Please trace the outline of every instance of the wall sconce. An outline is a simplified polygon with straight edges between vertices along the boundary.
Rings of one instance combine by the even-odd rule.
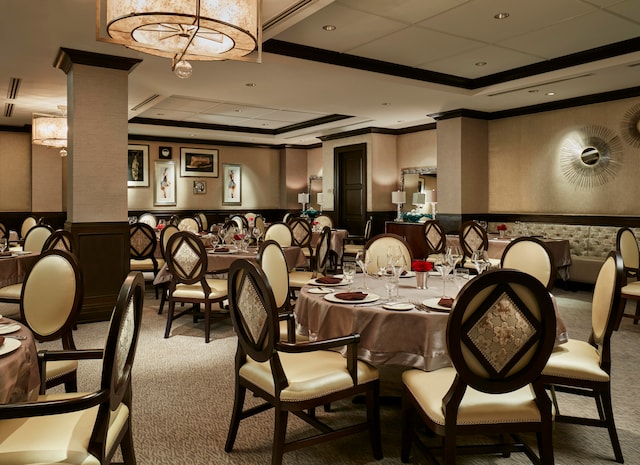
[[[302,213],[304,216],[304,212],[306,209],[306,205],[309,201],[309,193],[299,193],[298,196],[298,203],[301,203],[302,205]]]
[[[401,207],[406,201],[406,192],[402,191],[392,191],[392,203],[395,203],[397,206],[397,216],[395,221],[400,222],[403,220],[402,215]]]

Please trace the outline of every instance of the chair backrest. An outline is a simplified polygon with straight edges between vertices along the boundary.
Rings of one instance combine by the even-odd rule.
[[[179,283],[189,284],[202,283],[206,283],[205,276],[207,270],[208,260],[205,246],[198,236],[186,231],[178,231],[169,238],[166,251],[166,259],[169,270],[172,275],[172,287]]]
[[[241,365],[245,355],[259,362],[265,362],[274,357],[276,366],[280,366],[275,346],[280,337],[278,318],[278,310],[270,284],[265,274],[259,265],[246,259],[239,259],[232,262],[228,275],[228,294],[230,315],[238,340],[238,345],[242,352],[237,355],[236,359]],[[277,383],[279,379],[273,379]]]
[[[630,228],[625,227],[618,230],[616,240],[616,249],[621,255],[623,261],[625,274],[628,277],[638,278],[640,270],[640,251],[638,247],[638,243],[635,235]]]
[[[325,274],[326,270],[330,263],[330,257],[329,257],[331,238],[331,227],[325,226],[322,230],[319,240],[316,246],[316,257],[315,264],[316,266],[315,271],[320,274]]]
[[[54,232],[50,226],[42,224],[43,225],[37,225],[33,227],[28,231],[24,240],[23,246],[23,250],[36,253],[40,253],[43,249],[43,247],[46,241],[51,235]]]
[[[256,227],[260,230],[262,238],[263,237],[264,237],[266,229],[266,227],[264,219],[261,215],[258,215],[255,219],[255,227]]]
[[[230,220],[235,222],[239,230],[247,230],[249,225],[247,219],[242,215],[233,215],[230,219]]]
[[[623,260],[619,252],[614,251],[609,254],[602,265],[597,277],[593,292],[591,316],[592,331],[590,336],[589,342],[599,347],[600,365],[603,370],[610,373],[610,338],[619,318],[619,313],[623,311],[620,307],[621,286],[624,280]]]
[[[30,229],[34,227],[38,224],[38,220],[33,216],[29,216],[22,222],[20,230],[20,238],[25,239],[27,234]]]
[[[363,236],[365,241],[369,240],[371,236],[372,227],[373,217],[371,217],[366,221],[365,225],[364,232]]]
[[[257,260],[265,274],[272,289],[274,296],[276,306],[282,311],[290,308],[289,301],[290,294],[289,283],[289,274],[286,259],[283,251],[279,244],[273,240],[268,240],[261,243],[257,256]]]
[[[208,231],[209,227],[208,220],[206,216],[203,212],[199,212],[193,217],[200,222],[200,227],[201,231]]]
[[[286,223],[292,218],[294,217],[290,212],[286,212],[283,216],[283,220],[282,221]]]
[[[166,251],[168,242],[171,236],[179,231],[178,227],[173,225],[166,225],[161,232],[160,237],[159,243],[161,248],[161,253],[162,257],[166,259]]]
[[[555,282],[556,274],[556,269],[551,251],[545,243],[538,238],[530,237],[520,237],[510,242],[504,250],[501,260],[501,268],[510,268],[525,272],[537,278],[548,290],[552,289]]]
[[[314,220],[314,222],[318,224],[320,228],[324,228],[326,226],[330,227],[328,228],[333,228],[333,221],[329,216],[325,215],[318,215]]]
[[[465,285],[454,301],[447,325],[447,348],[458,378],[462,383],[482,392],[501,393],[513,391],[531,383],[538,378],[553,349],[556,336],[556,318],[552,297],[539,280],[524,272],[499,269],[483,273]]]
[[[23,282],[20,301],[20,311],[22,320],[29,328],[38,341],[49,341],[62,339],[64,349],[75,349],[72,332],[82,305],[84,293],[83,279],[79,264],[74,255],[62,250],[52,249],[42,253],[27,275]]]
[[[292,245],[293,241],[292,234],[291,230],[287,224],[283,222],[277,222],[271,224],[266,230],[264,239],[267,240],[272,239],[279,243],[281,247],[288,247]]]
[[[258,215],[256,213],[252,212],[248,212],[244,214],[244,216],[247,220],[249,229],[250,228],[253,228],[255,224],[255,220]]]
[[[157,220],[155,216],[153,214],[149,213],[144,213],[138,218],[138,222],[147,224],[153,228],[157,228]]]
[[[71,232],[63,229],[58,229],[51,234],[46,240],[43,246],[42,250],[44,251],[54,249],[64,250],[71,253],[75,253],[75,240]]]
[[[427,246],[427,254],[444,254],[446,250],[446,236],[444,230],[438,220],[429,220],[424,223],[424,228],[423,232]]]
[[[488,247],[488,236],[486,230],[479,224],[475,221],[469,221],[462,224],[459,231],[459,242],[465,257],[471,257],[474,251],[479,250],[487,251]]]
[[[155,230],[147,224],[138,222],[130,225],[130,259],[135,260],[155,259],[154,255],[157,245],[157,240]]]
[[[6,227],[3,223],[0,223],[0,238],[7,237],[5,238],[9,239],[9,236],[8,231]]]
[[[177,226],[180,231],[188,231],[194,233],[198,233],[200,229],[198,222],[194,218],[190,217],[185,217],[187,218],[182,218],[179,222]]]
[[[378,257],[385,261],[385,266],[386,264],[388,247],[399,247],[405,263],[405,266],[410,267],[412,262],[412,253],[407,241],[400,236],[392,233],[385,233],[374,236],[366,243],[364,248],[366,252],[371,258],[368,270],[367,268],[368,273],[374,274],[378,272]]]
[[[300,217],[291,219],[288,223],[292,236],[292,245],[306,248],[311,249],[312,227],[310,223],[306,218],[301,218]]]
[[[167,223],[170,225],[178,226],[179,222],[180,224],[180,219],[178,215],[172,215]]]

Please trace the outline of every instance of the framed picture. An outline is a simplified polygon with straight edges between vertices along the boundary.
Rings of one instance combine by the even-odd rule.
[[[193,193],[197,195],[200,194],[206,194],[207,188],[206,181],[198,180],[200,181],[193,181]]]
[[[180,175],[183,177],[218,177],[218,150],[212,149],[181,148],[181,168]]]
[[[163,146],[159,146],[159,159],[171,159],[172,157],[172,147]]]
[[[149,187],[149,145],[128,145],[128,166],[127,170],[128,174],[128,187]]]
[[[241,192],[242,186],[241,169],[241,165],[233,164],[223,164],[223,180],[222,184],[223,188],[223,204],[228,205],[241,205]]]
[[[175,163],[172,161],[156,161],[154,168],[154,205],[176,205],[176,176]]]
[[[424,181],[423,179],[419,179],[418,181],[417,190],[418,193],[423,193],[425,190],[424,185]]]

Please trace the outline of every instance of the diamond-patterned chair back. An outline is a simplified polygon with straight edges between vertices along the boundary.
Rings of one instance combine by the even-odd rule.
[[[185,217],[187,218],[182,218],[179,222],[177,226],[180,231],[186,231],[194,233],[198,233],[200,229],[200,226],[196,220],[192,217]]]
[[[167,265],[175,283],[192,284],[199,282],[203,279],[206,273],[208,261],[205,247],[199,236],[187,231],[180,231],[173,234],[169,239],[166,252],[167,257]]]
[[[540,374],[552,351],[556,335],[556,317],[551,295],[538,279],[526,273],[514,270],[501,269],[483,273],[468,283],[462,290],[454,302],[447,326],[447,346],[453,364],[461,381],[477,390],[490,393],[505,393],[518,389],[534,381]]]
[[[44,244],[42,250],[44,251],[53,249],[62,250],[67,252],[74,253],[75,251],[75,241],[71,232],[63,229],[58,229],[51,234],[47,239]]]
[[[157,245],[157,241],[154,229],[146,223],[138,222],[130,225],[130,258],[134,260],[142,260],[153,257]]]
[[[462,224],[459,231],[459,241],[464,253],[465,257],[471,257],[474,251],[478,250],[482,250],[486,251],[488,248],[488,238],[486,230],[481,225],[474,221],[469,221]]]
[[[303,247],[310,247],[311,240],[312,236],[312,228],[310,222],[305,218],[292,218],[288,224],[291,230],[292,234],[293,245]]]
[[[329,258],[331,235],[331,228],[325,226],[322,230],[320,238],[316,246],[316,262],[315,260],[317,274],[324,275],[329,265]]]
[[[427,220],[424,225],[424,235],[427,245],[427,255],[436,254],[444,254],[446,250],[446,235],[438,220]]]

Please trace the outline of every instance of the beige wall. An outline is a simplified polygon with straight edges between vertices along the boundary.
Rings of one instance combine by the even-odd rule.
[[[31,165],[31,135],[27,133],[16,133],[0,131],[0,211],[12,212],[17,211],[31,211],[32,186]]]
[[[59,212],[63,210],[63,166],[66,165],[66,161],[59,153],[59,149],[55,148],[49,148],[37,145],[32,145],[32,177],[33,181],[32,196],[32,205],[31,210],[37,212]]]

